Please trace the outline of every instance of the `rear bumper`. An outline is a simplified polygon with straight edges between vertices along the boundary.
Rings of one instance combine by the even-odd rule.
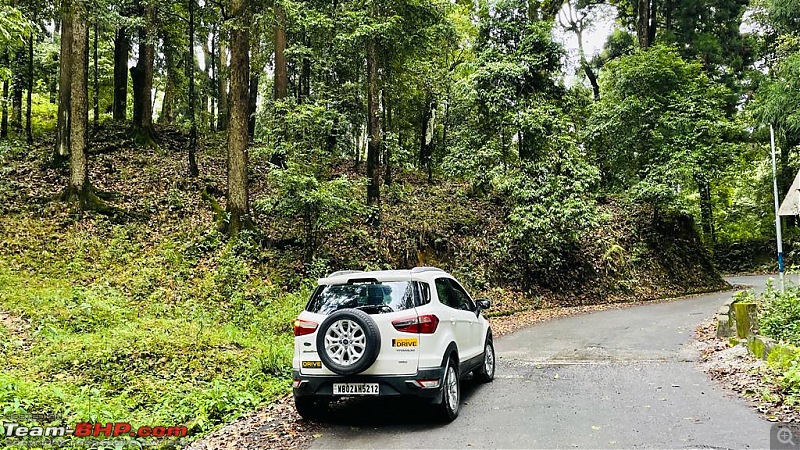
[[[298,370],[293,370],[293,380],[300,383],[299,387],[293,387],[294,397],[315,396],[333,396],[333,383],[379,383],[379,396],[412,396],[426,398],[435,398],[441,396],[441,382],[444,370],[442,367],[419,369],[415,375],[363,375],[343,376],[333,375],[313,376],[300,374]],[[433,388],[423,388],[416,384],[414,380],[434,380],[439,380],[439,387]]]

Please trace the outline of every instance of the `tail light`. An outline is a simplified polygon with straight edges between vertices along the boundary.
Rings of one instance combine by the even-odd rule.
[[[294,336],[301,336],[310,334],[316,331],[318,324],[307,320],[296,319],[293,324],[294,332]]]
[[[429,314],[413,318],[397,320],[392,322],[395,329],[400,332],[414,333],[429,334],[433,334],[436,330],[438,326],[439,320],[436,315]]]

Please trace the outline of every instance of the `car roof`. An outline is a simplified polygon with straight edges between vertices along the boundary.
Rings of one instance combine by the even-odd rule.
[[[378,281],[406,281],[413,280],[426,281],[433,278],[442,276],[451,277],[447,272],[435,267],[416,267],[412,269],[398,270],[364,271],[346,270],[331,273],[328,277],[321,278],[317,281],[319,285],[347,284],[351,280],[374,279]]]

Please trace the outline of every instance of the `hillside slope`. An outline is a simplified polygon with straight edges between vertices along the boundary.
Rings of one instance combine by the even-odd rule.
[[[90,165],[92,183],[100,190],[113,193],[111,204],[127,212],[110,216],[76,212],[57,199],[68,171],[48,168],[49,143],[30,149],[21,146],[0,148],[0,319],[0,341],[7,356],[0,364],[0,410],[48,413],[69,419],[129,421],[135,425],[186,424],[192,433],[203,433],[288,391],[292,320],[309,295],[314,278],[338,268],[396,268],[435,264],[458,275],[475,293],[493,299],[492,315],[501,316],[537,308],[653,299],[726,287],[706,255],[689,219],[663,216],[656,224],[652,211],[608,199],[600,203],[600,221],[552,264],[558,271],[523,265],[500,250],[507,208],[502,198],[475,191],[469,182],[438,179],[431,185],[412,172],[399,173],[393,185],[384,188],[380,215],[359,209],[363,193],[352,163],[344,162],[330,169],[330,180],[346,180],[339,195],[344,203],[309,203],[311,209],[293,209],[285,180],[276,179],[265,159],[253,152],[251,176],[255,229],[232,242],[217,230],[214,208],[224,204],[224,156],[218,142],[206,142],[200,155],[201,179],[187,178],[181,134],[165,129],[160,151],[135,148],[122,129],[107,128],[96,142]],[[316,242],[309,253],[309,237]]]

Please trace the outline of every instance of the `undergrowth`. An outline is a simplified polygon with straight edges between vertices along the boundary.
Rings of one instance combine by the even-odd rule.
[[[245,237],[227,242],[213,229],[194,235],[180,229],[149,229],[138,224],[116,225],[102,218],[62,224],[35,218],[14,215],[0,218],[0,308],[29,324],[31,328],[15,333],[0,325],[5,358],[0,363],[0,416],[33,413],[62,417],[67,423],[121,421],[136,425],[188,425],[191,434],[203,433],[287,392],[292,351],[291,323],[310,293],[304,286],[289,294],[273,279],[268,265],[252,264],[257,250],[263,259],[271,256]]]

